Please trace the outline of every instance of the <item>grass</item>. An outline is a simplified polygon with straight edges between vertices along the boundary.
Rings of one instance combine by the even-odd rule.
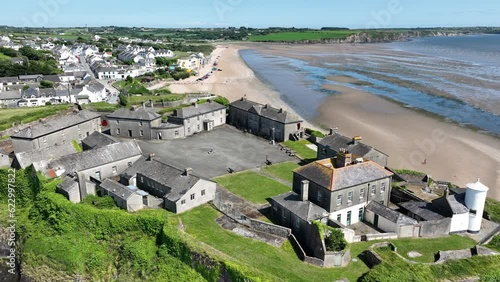
[[[487,198],[486,203],[485,210],[488,214],[491,220],[495,222],[500,222],[500,202],[495,200],[491,198]]]
[[[269,166],[262,168],[262,171],[282,179],[291,183],[293,182],[293,173],[292,171],[297,168],[300,167],[297,163],[291,162],[285,162],[287,163],[282,163]]]
[[[399,249],[396,251],[404,257],[417,262],[429,263],[434,262],[434,254],[440,251],[457,250],[471,248],[475,245],[475,241],[467,237],[456,235],[452,235],[448,237],[436,238],[431,240],[419,238],[412,238],[400,239],[396,241],[393,241],[394,245]],[[423,255],[421,257],[413,258],[408,257],[408,251],[416,251]]]
[[[27,108],[1,109],[0,110],[0,130],[4,130],[12,127],[14,123],[17,124],[23,124],[38,120],[39,119],[51,116],[57,113],[72,107],[72,105],[54,105],[50,106]]]
[[[117,104],[112,104],[102,101],[104,102],[97,102],[83,105],[84,108],[87,109],[95,111],[104,112],[113,112],[121,106]]]
[[[306,146],[311,144],[313,144],[312,143],[306,140],[301,140],[297,141],[286,141],[281,144],[295,151],[296,155],[301,158],[305,160],[312,161],[316,160],[317,154],[317,152],[313,150]]]
[[[9,60],[11,57],[8,56],[0,52],[0,60]]]
[[[166,95],[162,95],[158,96],[152,95],[132,95],[128,97],[129,104],[133,105],[140,104],[142,101],[149,102],[149,100],[152,100],[156,102],[160,102],[163,100],[167,102],[171,101],[175,101],[182,100],[187,96],[183,94],[168,94]]]
[[[337,30],[333,31],[319,31],[297,32],[287,32],[273,33],[265,35],[257,36],[250,36],[248,41],[261,42],[274,42],[293,41],[312,40],[316,41],[324,39],[344,39],[351,35],[355,34],[356,32],[345,30]]]
[[[234,174],[216,178],[214,180],[219,184],[234,193],[256,204],[263,204],[267,203],[267,198],[291,191],[291,188],[281,183],[252,171],[248,171],[240,173]]]
[[[499,252],[500,252],[500,235],[496,235],[486,246],[487,247],[495,250]]]

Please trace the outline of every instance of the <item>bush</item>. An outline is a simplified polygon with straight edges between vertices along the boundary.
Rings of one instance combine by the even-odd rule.
[[[42,80],[40,83],[40,87],[43,88],[53,88],[54,86],[54,82],[46,80]]]
[[[313,136],[320,138],[324,138],[325,136],[322,132],[308,128],[306,128],[305,131],[305,133],[310,135]]]
[[[84,204],[93,206],[99,209],[116,209],[119,207],[117,207],[113,198],[109,196],[101,197],[94,195],[89,195],[81,202]]]
[[[324,240],[327,251],[337,252],[345,250],[348,244],[344,237],[343,232],[337,228],[333,228],[322,223],[318,221],[313,222],[316,226],[321,238]]]
[[[119,97],[119,104],[122,106],[126,106],[128,103],[128,97],[123,94],[119,94],[118,99]]]

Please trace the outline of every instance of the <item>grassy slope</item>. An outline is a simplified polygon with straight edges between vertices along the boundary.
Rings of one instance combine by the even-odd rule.
[[[53,115],[72,106],[73,105],[55,105],[51,106],[40,107],[30,108],[26,108],[4,109],[0,109],[0,130],[4,130],[11,127],[14,122],[18,123],[27,123],[43,118]]]
[[[163,100],[168,102],[169,101],[175,101],[184,99],[187,96],[183,94],[168,94],[166,95],[161,95],[157,96],[153,95],[141,95],[143,96],[136,95],[132,95],[128,98],[129,102],[129,104],[134,105],[140,104],[142,101],[149,102],[150,99],[154,101],[161,101]]]
[[[267,198],[281,194],[290,191],[291,188],[279,182],[254,172],[248,171],[240,173],[225,176],[213,179],[219,184],[234,193],[241,196],[254,203],[261,204],[267,203]]]
[[[272,165],[262,169],[262,171],[282,179],[291,183],[293,182],[293,170],[299,167],[300,166],[296,163],[292,162],[285,162],[287,163],[283,163]]]
[[[340,31],[320,31],[298,32],[288,32],[274,33],[266,35],[258,36],[250,36],[249,39],[251,41],[258,41],[260,42],[265,41],[269,42],[278,41],[291,41],[310,40],[333,39],[343,39],[351,35],[357,33],[354,31],[338,30]]]

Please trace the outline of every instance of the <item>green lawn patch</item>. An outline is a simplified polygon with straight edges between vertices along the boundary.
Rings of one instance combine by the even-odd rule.
[[[496,222],[500,222],[500,202],[495,200],[491,198],[487,198],[486,203],[485,210],[489,216],[491,220]]]
[[[254,203],[261,204],[267,203],[267,198],[291,191],[291,188],[281,183],[255,172],[249,171],[239,173],[216,178],[214,180],[219,184],[234,193]]]
[[[300,167],[297,163],[291,162],[285,162],[287,163],[282,163],[269,166],[262,168],[262,171],[282,179],[291,183],[293,182],[293,170],[299,167]]]
[[[113,112],[121,106],[117,104],[111,104],[107,102],[103,101],[104,102],[97,102],[83,105],[84,109],[88,109],[90,110],[102,112]]]
[[[495,250],[499,252],[500,252],[500,235],[496,235],[486,246],[487,247]]]
[[[57,113],[72,107],[72,105],[68,105],[56,105],[40,107],[26,108],[0,109],[0,130],[4,130],[12,127],[14,123],[17,124],[23,124],[38,120],[39,119],[51,116]]]
[[[412,238],[400,239],[396,241],[393,241],[393,243],[397,248],[398,253],[404,257],[417,262],[422,262],[429,263],[434,262],[434,256],[438,251],[459,250],[463,249],[472,248],[476,244],[475,241],[467,237],[456,235],[452,235],[447,237],[428,239],[416,238]],[[409,258],[407,253],[413,251],[419,252],[423,256],[415,258]]]
[[[301,158],[308,161],[312,161],[316,160],[317,156],[317,152],[313,150],[306,146],[312,144],[312,143],[306,140],[301,140],[297,141],[286,141],[281,144],[295,151],[296,155]]]

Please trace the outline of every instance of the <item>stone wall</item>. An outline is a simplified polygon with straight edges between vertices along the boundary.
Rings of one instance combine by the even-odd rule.
[[[286,238],[291,234],[291,230],[287,228],[272,224],[253,219],[250,219],[250,225],[249,227],[254,230],[259,231],[277,236],[279,237]]]
[[[451,222],[451,218],[445,218],[445,219],[433,221],[424,221],[419,223],[420,227],[420,231],[419,236],[424,238],[433,237],[445,236],[449,235],[450,226]]]

